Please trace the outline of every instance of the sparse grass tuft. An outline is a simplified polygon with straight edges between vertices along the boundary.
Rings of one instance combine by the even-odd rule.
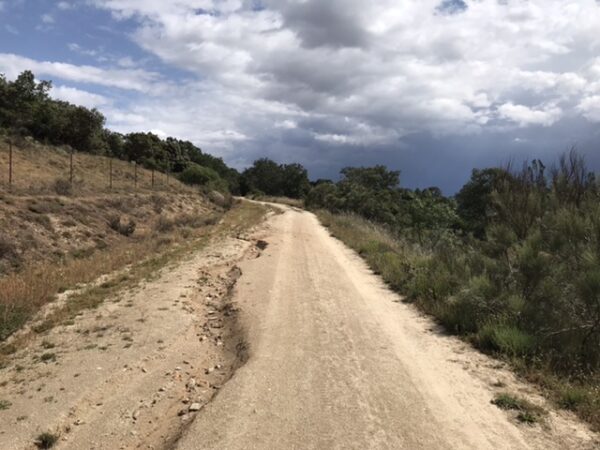
[[[38,435],[34,442],[36,446],[40,449],[51,449],[57,442],[59,437],[58,434],[53,433],[49,432],[45,432]]]
[[[502,393],[497,395],[495,399],[490,402],[497,406],[501,409],[508,410],[520,410],[522,405],[522,401],[511,395],[507,393]]]
[[[568,386],[563,389],[560,395],[558,402],[561,407],[569,410],[576,411],[580,406],[588,401],[588,391],[580,387]]]
[[[508,393],[500,393],[490,402],[501,409],[518,411],[516,418],[521,422],[531,424],[533,424],[541,421],[545,413],[544,409],[524,399],[516,397]]]
[[[136,223],[133,219],[129,219],[127,222],[123,222],[120,216],[114,216],[109,220],[109,224],[110,228],[122,235],[128,237],[132,235],[135,231],[136,227]]]
[[[47,363],[56,361],[56,354],[51,352],[49,352],[42,354],[40,357],[40,361]]]
[[[531,425],[532,425],[539,422],[540,421],[540,417],[539,416],[528,411],[522,411],[517,414],[516,418],[519,422],[524,423]]]
[[[5,410],[9,409],[12,404],[10,401],[4,400],[0,400],[0,410]]]
[[[55,344],[46,340],[43,340],[41,344],[42,348],[47,349],[51,349],[55,347]]]

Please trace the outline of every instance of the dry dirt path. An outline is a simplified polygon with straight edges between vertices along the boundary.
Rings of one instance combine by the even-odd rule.
[[[263,238],[270,244],[261,257],[241,263],[243,274],[238,281],[233,300],[241,310],[240,318],[245,327],[249,346],[249,360],[198,415],[177,445],[178,450],[215,449],[429,449],[597,449],[597,438],[570,415],[551,411],[544,425],[519,425],[512,415],[489,403],[496,393],[507,390],[543,403],[533,387],[520,382],[501,364],[476,352],[457,339],[443,335],[432,322],[387,289],[355,254],[329,235],[311,213],[288,209],[286,213],[272,218]]]

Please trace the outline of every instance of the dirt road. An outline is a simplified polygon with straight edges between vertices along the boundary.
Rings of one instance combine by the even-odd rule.
[[[479,354],[457,339],[443,335],[434,324],[388,290],[355,254],[331,237],[312,214],[294,209],[270,220],[270,227],[263,234],[269,245],[261,257],[241,264],[243,275],[238,281],[234,301],[239,306],[249,348],[249,360],[198,415],[178,444],[179,450],[210,449],[571,449],[596,448],[595,436],[569,415],[550,411],[543,425],[530,426],[516,423],[514,416],[489,403],[497,392],[508,391],[544,403],[533,387],[520,383],[498,362]]]
[[[273,215],[259,228],[234,227],[140,281],[134,282],[106,297],[97,308],[84,310],[51,330],[33,333],[0,367],[0,449],[36,449],[34,440],[46,432],[57,438],[57,450],[174,449],[326,449],[600,449],[598,438],[568,413],[554,413],[532,386],[518,382],[502,364],[478,353],[461,341],[444,335],[435,324],[387,289],[356,255],[328,234],[311,213],[287,208],[283,214]],[[532,400],[549,411],[543,425],[520,425],[511,414],[489,403],[497,393],[506,391]],[[97,281],[93,286],[111,285],[134,274],[125,269]],[[69,301],[73,293],[65,292],[50,308]]]

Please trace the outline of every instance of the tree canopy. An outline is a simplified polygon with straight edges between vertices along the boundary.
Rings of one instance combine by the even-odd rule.
[[[0,127],[13,135],[30,136],[40,141],[53,145],[67,145],[78,151],[112,156],[129,161],[134,161],[151,169],[181,173],[192,164],[203,166],[215,172],[232,192],[239,192],[239,173],[226,165],[222,159],[205,153],[191,142],[169,137],[163,139],[151,132],[135,132],[123,135],[105,128],[105,117],[97,110],[71,104],[67,102],[52,99],[49,94],[53,84],[49,81],[36,81],[34,74],[30,71],[24,71],[13,81],[8,81],[4,75],[0,75]]]

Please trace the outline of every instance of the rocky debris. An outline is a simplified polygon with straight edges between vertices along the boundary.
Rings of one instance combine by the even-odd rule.
[[[189,407],[189,411],[191,412],[195,412],[199,411],[202,407],[203,406],[199,403],[192,403]]]

